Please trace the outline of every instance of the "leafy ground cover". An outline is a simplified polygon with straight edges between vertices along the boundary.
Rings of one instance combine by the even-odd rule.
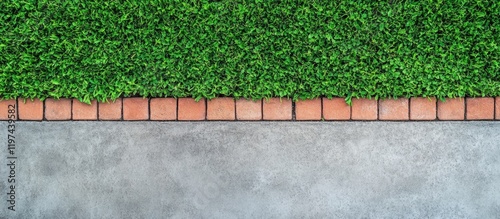
[[[474,96],[500,96],[500,3],[495,0],[474,0],[376,1],[341,0],[337,1],[245,0],[137,0],[119,1],[5,0],[0,2],[0,93],[3,98],[23,97],[28,98],[77,98],[83,101],[112,99],[122,96],[213,98],[219,96],[230,96],[240,98],[290,97],[294,99],[303,99],[321,96],[332,97],[345,97],[348,102],[354,97],[387,98],[421,96],[453,97]]]

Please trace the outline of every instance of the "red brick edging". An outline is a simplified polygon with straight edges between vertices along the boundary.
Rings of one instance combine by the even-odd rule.
[[[191,98],[149,98],[133,97],[129,98],[120,98],[114,101],[102,103],[94,101],[89,105],[74,99],[47,99],[43,102],[38,99],[30,100],[21,99],[0,101],[0,120],[9,120],[8,105],[16,105],[16,120],[41,121],[66,121],[71,120],[78,121],[82,120],[95,121],[223,121],[254,121],[259,120],[276,121],[371,121],[377,120],[386,121],[424,121],[491,120],[500,120],[500,97],[466,98],[455,98],[439,101],[434,98],[406,98],[379,100],[369,99],[352,99],[352,106],[347,105],[343,98],[320,98],[294,102],[286,98],[276,98],[255,101],[242,99],[236,100],[232,98],[216,98],[208,101],[203,98],[198,102]]]

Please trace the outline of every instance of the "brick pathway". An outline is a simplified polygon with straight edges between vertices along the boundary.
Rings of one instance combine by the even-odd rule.
[[[0,102],[0,108],[7,109],[8,105],[18,104],[17,120],[46,121],[86,120],[117,121],[212,121],[253,121],[257,120],[276,121],[346,121],[357,120],[372,121],[376,120],[391,121],[421,120],[428,121],[438,120],[442,121],[465,120],[500,120],[500,97],[468,98],[458,98],[448,99],[444,102],[431,98],[406,98],[382,100],[366,99],[352,99],[352,106],[347,105],[343,98],[335,98],[331,99],[323,98],[293,102],[289,99],[283,98],[276,98],[255,101],[242,99],[236,100],[232,98],[216,98],[208,101],[203,98],[198,102],[191,98],[146,98],[134,97],[132,98],[120,98],[113,102],[100,103],[93,101],[91,105],[86,104],[73,99],[47,99],[43,102],[38,99],[33,100],[5,100]],[[8,120],[8,111],[3,109],[0,113],[0,120]]]

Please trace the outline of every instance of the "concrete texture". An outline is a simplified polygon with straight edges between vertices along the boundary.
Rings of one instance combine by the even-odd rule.
[[[7,202],[3,201],[0,218],[319,218],[498,218],[500,214],[500,122],[351,122],[338,123],[270,122],[207,122],[201,123],[179,122],[16,122],[17,159],[16,174],[16,212],[7,210]],[[0,169],[1,183],[1,200],[7,200],[7,181],[6,150],[2,149],[0,156],[3,164]],[[7,122],[1,122],[4,132],[0,139],[6,149]]]

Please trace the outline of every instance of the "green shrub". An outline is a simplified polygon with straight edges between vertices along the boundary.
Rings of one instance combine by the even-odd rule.
[[[340,96],[349,102],[352,97],[386,98],[420,96],[454,97],[459,96],[500,96],[500,3],[495,0],[427,0],[423,1],[297,0],[222,0],[218,1],[198,0],[138,0],[118,1],[76,0],[72,1],[52,0],[2,0],[0,4],[0,93],[3,98],[36,98],[58,97],[77,98],[83,101],[113,99],[121,96],[178,97],[212,98],[218,96],[231,96],[239,98],[288,97],[299,99]]]

